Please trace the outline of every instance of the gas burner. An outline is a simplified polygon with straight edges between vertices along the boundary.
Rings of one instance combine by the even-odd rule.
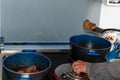
[[[81,77],[79,75],[77,76],[76,74],[75,76],[73,72],[63,72],[63,73],[60,77],[61,79],[59,80],[81,80],[83,78]]]
[[[91,80],[86,73],[83,72],[79,74],[79,75],[72,71],[71,63],[64,63],[66,64],[62,64],[58,66],[55,70],[55,74],[56,80]]]
[[[60,76],[60,80],[90,80],[87,74],[85,73],[80,73],[78,76],[76,73],[72,72],[62,72],[64,73]]]

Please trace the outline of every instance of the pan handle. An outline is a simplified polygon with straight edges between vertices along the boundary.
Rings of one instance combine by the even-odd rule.
[[[98,56],[102,55],[96,52],[90,51],[86,53],[88,54],[86,55],[93,56]]]

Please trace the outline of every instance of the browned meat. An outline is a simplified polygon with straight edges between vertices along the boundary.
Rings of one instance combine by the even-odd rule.
[[[83,23],[83,25],[84,29],[89,30],[94,30],[96,28],[96,24],[89,21],[90,20],[85,20]]]
[[[37,68],[39,67],[35,65],[32,65],[27,67],[23,67],[19,68],[21,67],[14,69],[14,71],[22,73],[32,73],[39,72],[41,70]]]

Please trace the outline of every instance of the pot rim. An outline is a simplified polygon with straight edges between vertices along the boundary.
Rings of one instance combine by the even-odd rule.
[[[71,37],[70,40],[70,44],[73,44],[84,49],[86,49],[99,50],[110,49],[112,45],[111,42],[103,38],[93,35],[81,34],[83,35],[76,35]],[[109,46],[104,48],[96,49],[98,48],[90,48],[77,45],[75,42],[74,43],[72,39],[75,37],[80,37],[81,36],[86,36],[95,37],[103,40],[107,42]]]
[[[14,54],[7,57],[3,59],[2,63],[2,67],[6,69],[8,71],[16,74],[27,75],[39,74],[48,70],[49,70],[52,64],[52,61],[50,60],[51,59],[46,56],[42,54],[34,53],[28,53],[22,52],[20,53]],[[39,71],[40,72],[28,73],[22,73],[14,71],[8,68],[4,65],[4,61],[9,57],[16,55],[20,55],[18,54],[32,54],[42,56],[46,58],[47,60],[48,58],[49,63],[50,63],[48,67],[43,70]]]
[[[73,44],[84,49],[88,49],[97,50],[104,50],[112,48],[111,47],[111,46],[104,48],[96,49],[98,48],[92,48],[84,47],[80,46],[73,42],[70,43]]]

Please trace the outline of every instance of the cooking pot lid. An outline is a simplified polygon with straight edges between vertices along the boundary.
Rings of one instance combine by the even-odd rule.
[[[61,76],[64,72],[68,71],[72,71],[72,68],[70,63],[64,63],[66,64],[62,64],[57,67],[54,72],[55,77],[57,80],[61,80]]]
[[[71,63],[64,63],[66,64],[62,64],[57,67],[54,72],[54,77],[55,75],[56,80],[77,80],[79,79],[67,78],[64,79],[64,77],[69,77],[70,76],[71,78],[73,75],[71,76],[69,75],[71,75],[72,70]],[[91,80],[88,78],[88,75],[87,77],[85,72],[84,76],[81,76],[81,79],[78,80]],[[86,78],[87,79],[85,79],[85,78]],[[68,76],[67,76],[67,75],[68,75]]]

